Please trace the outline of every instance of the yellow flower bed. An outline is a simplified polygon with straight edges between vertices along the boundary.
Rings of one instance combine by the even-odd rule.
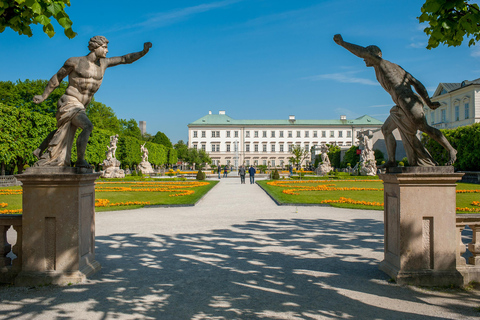
[[[332,200],[328,199],[326,200],[322,200],[321,203],[345,203],[362,205],[371,206],[384,206],[384,203],[374,202],[362,201],[358,201],[348,198],[340,197],[339,200]]]
[[[465,190],[456,190],[456,193],[480,193],[480,190],[478,189],[467,190],[463,189]]]
[[[132,184],[136,186],[124,187],[116,187],[100,186],[96,186],[96,191],[101,192],[177,192],[169,195],[169,196],[174,197],[190,195],[196,192],[193,190],[189,190],[189,188],[204,186],[209,184],[208,182],[194,181],[161,181],[159,182],[98,182],[97,185],[106,184]]]
[[[147,205],[151,203],[149,202],[131,201],[127,202],[111,203],[110,202],[108,199],[95,199],[95,207],[105,207],[120,206],[139,205]]]
[[[22,189],[0,189],[0,195],[21,195],[22,193]]]
[[[0,214],[12,214],[21,213],[22,211],[22,209],[18,209],[12,210],[4,209],[6,210],[0,210]],[[0,203],[0,208],[4,208],[8,206],[8,203]]]
[[[467,212],[480,212],[480,208],[470,208],[466,207],[462,208],[458,207],[457,206],[456,211]],[[476,206],[480,207],[480,202],[478,201],[473,201],[471,204],[472,206]]]
[[[295,195],[299,195],[301,191],[382,191],[384,188],[366,188],[348,187],[350,188],[344,187],[331,187],[336,185],[334,184],[320,184],[327,181],[306,181],[277,181],[267,182],[268,186],[269,185],[280,187],[292,187],[292,189],[284,189],[282,192],[286,194]],[[297,184],[308,184],[319,184],[315,186],[302,186]]]

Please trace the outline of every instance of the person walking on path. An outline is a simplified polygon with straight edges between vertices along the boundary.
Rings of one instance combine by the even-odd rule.
[[[249,171],[250,180],[250,184],[254,184],[255,183],[254,178],[256,171],[254,167],[253,166],[252,164],[251,166],[248,171]]]
[[[241,179],[241,184],[245,184],[245,180],[246,170],[244,166],[242,166],[244,165],[240,166],[239,170],[239,174]]]
[[[221,179],[221,167],[219,163],[217,170],[218,174],[218,179]]]
[[[228,173],[226,164],[224,167],[224,173],[223,177],[227,177],[227,173]]]

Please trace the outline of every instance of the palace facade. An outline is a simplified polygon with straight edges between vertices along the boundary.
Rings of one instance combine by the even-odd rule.
[[[440,83],[432,97],[431,101],[438,102],[442,105],[434,111],[426,106],[424,108],[426,118],[429,125],[439,129],[450,129],[462,126],[470,125],[474,123],[480,122],[480,78],[472,81],[464,81],[460,83]]]
[[[301,120],[292,115],[287,119],[281,120],[237,120],[226,115],[225,111],[221,111],[217,114],[213,114],[210,110],[207,115],[193,122],[188,125],[188,147],[205,150],[209,154],[214,165],[231,165],[235,167],[242,165],[265,165],[269,167],[283,167],[289,163],[289,158],[292,157],[291,150],[296,145],[309,150],[322,144],[335,144],[344,149],[348,149],[356,143],[357,132],[369,129],[378,130],[384,123],[367,115],[349,121],[346,116],[342,116],[337,120]]]

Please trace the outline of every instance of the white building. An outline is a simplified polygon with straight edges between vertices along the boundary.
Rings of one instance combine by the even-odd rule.
[[[480,78],[472,81],[464,81],[461,83],[440,83],[431,99],[433,102],[438,102],[442,105],[434,111],[426,106],[424,108],[427,121],[431,126],[440,129],[449,129],[473,124],[480,121]]]
[[[220,111],[219,114],[213,114],[210,110],[209,114],[189,124],[188,143],[189,148],[203,149],[208,152],[214,164],[227,164],[235,166],[242,165],[265,165],[271,167],[283,167],[288,164],[293,145],[297,145],[309,150],[316,145],[325,144],[335,144],[344,148],[349,148],[355,144],[357,132],[368,129],[378,130],[381,126],[382,122],[366,115],[353,120],[347,120],[345,115],[338,120],[298,120],[292,115],[286,120],[236,120],[226,115],[225,111]]]

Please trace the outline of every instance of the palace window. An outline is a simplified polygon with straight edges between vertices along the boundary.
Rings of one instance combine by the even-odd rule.
[[[254,151],[257,152],[259,151],[259,148],[258,144],[254,144]]]
[[[288,131],[288,138],[292,138],[292,131]]]
[[[338,137],[341,138],[343,137],[343,131],[341,130],[339,131],[338,132]]]
[[[259,134],[258,136],[258,131],[254,131],[254,137],[257,138],[258,138]]]
[[[193,137],[196,138],[197,138],[197,131],[193,131]]]
[[[296,131],[296,137],[299,138],[301,137],[301,131]]]
[[[313,131],[313,137],[316,138],[318,137],[317,132],[318,131]]]
[[[275,136],[275,131],[271,131],[271,137],[274,138]]]
[[[271,152],[275,152],[275,144],[271,144]]]
[[[459,106],[457,106],[459,105],[455,106],[455,121],[459,121]]]
[[[263,131],[262,133],[262,137],[265,138],[267,137],[267,131]]]
[[[263,152],[267,152],[267,144],[263,144]]]
[[[284,152],[284,145],[282,144],[279,145],[280,151],[280,152]]]
[[[226,151],[229,152],[230,152],[230,144],[227,144],[226,147]]]
[[[334,136],[334,131],[330,131],[330,137],[333,138]]]
[[[326,138],[326,131],[322,131],[322,138]]]
[[[279,137],[282,138],[284,137],[284,132],[283,131],[279,131]]]
[[[229,138],[230,136],[230,131],[226,131],[226,137]]]
[[[202,131],[201,133],[201,137],[204,138],[206,137],[206,131]]]
[[[469,107],[469,103],[467,103],[469,102],[465,103],[465,119],[469,119],[470,117]]]
[[[238,138],[238,131],[234,131],[234,137],[237,138]]]
[[[250,144],[246,144],[245,146],[245,150],[246,152],[250,152]]]
[[[246,138],[250,138],[250,131],[246,131]]]

